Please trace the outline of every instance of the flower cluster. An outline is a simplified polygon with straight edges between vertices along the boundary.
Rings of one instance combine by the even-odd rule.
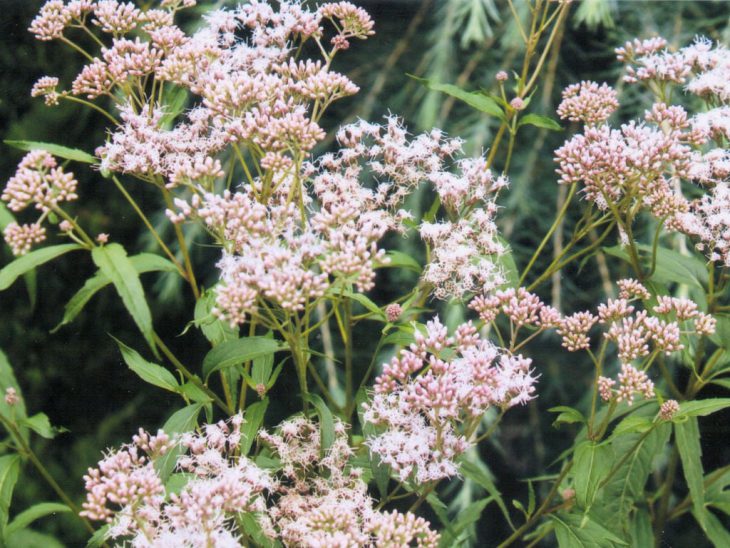
[[[110,523],[109,536],[113,538],[131,538],[134,546],[148,547],[157,546],[240,546],[235,519],[240,512],[260,512],[265,510],[264,491],[272,489],[274,483],[270,475],[240,454],[242,416],[236,415],[227,422],[206,425],[201,434],[185,434],[174,443],[161,431],[154,437],[142,431],[133,439],[133,443],[111,453],[85,476],[87,496],[82,515],[94,520],[104,520]],[[188,451],[177,459],[177,471],[189,478],[180,492],[167,494],[154,462],[171,451],[179,444]]]
[[[458,473],[457,458],[472,446],[474,434],[485,412],[493,406],[505,409],[533,399],[535,378],[530,368],[531,360],[501,350],[488,340],[480,338],[471,323],[459,325],[453,336],[449,336],[445,328],[437,318],[427,323],[425,334],[415,333],[415,342],[384,366],[382,374],[376,379],[373,398],[364,408],[364,420],[385,430],[367,439],[371,451],[375,453],[399,475],[401,481],[412,480],[420,484],[454,476]]]
[[[322,437],[318,425],[299,416],[281,424],[277,433],[260,432],[259,438],[271,447],[281,462],[281,476],[275,496],[276,502],[268,511],[268,516],[282,541],[288,546],[371,546],[375,547],[402,546],[437,547],[439,535],[431,530],[428,522],[409,513],[403,514],[397,512],[385,513],[374,510],[374,502],[367,492],[367,484],[361,480],[361,470],[347,465],[353,454],[348,442],[345,424],[335,420],[335,437],[330,447],[322,451]]]
[[[258,437],[270,448],[280,463],[277,472],[263,470],[241,454],[243,417],[239,414],[226,421],[204,425],[199,433],[186,433],[172,440],[162,431],[153,436],[141,430],[131,443],[108,455],[85,476],[87,493],[82,516],[111,523],[108,538],[129,540],[133,546],[238,547],[244,545],[239,517],[243,514],[251,515],[264,535],[287,546],[369,546],[383,548],[394,545],[436,548],[440,537],[423,518],[397,512],[386,513],[376,510],[359,469],[348,466],[352,454],[344,424],[336,420],[334,442],[324,451],[321,445],[322,436],[318,425],[299,416],[280,424],[276,433],[260,432]],[[159,474],[159,458],[176,458],[177,478],[184,483],[181,489],[166,489]]]
[[[557,109],[558,115],[563,119],[567,119],[571,121],[582,122],[587,125],[595,125],[605,122],[619,106],[617,92],[605,83],[599,86],[596,82],[584,81],[579,83],[571,85],[564,89],[562,95],[563,99]]]
[[[46,232],[41,224],[51,211],[57,208],[60,203],[77,199],[76,189],[78,184],[72,173],[66,173],[57,163],[54,157],[42,150],[35,150],[28,153],[21,161],[14,176],[9,180],[1,197],[12,211],[19,212],[32,205],[41,212],[40,218],[32,224],[9,223],[4,230],[4,237],[15,255],[22,255],[28,252],[32,246],[45,240]]]

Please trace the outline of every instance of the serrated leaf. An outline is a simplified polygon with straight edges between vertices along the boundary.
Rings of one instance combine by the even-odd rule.
[[[128,367],[144,381],[160,388],[174,392],[178,391],[180,387],[175,377],[170,371],[159,365],[146,361],[140,354],[130,347],[113,337],[116,342]]]
[[[267,337],[258,336],[237,339],[223,342],[209,351],[206,355],[203,361],[203,376],[207,379],[211,373],[261,357],[280,351],[287,349],[287,346],[278,341]]]
[[[186,433],[194,430],[197,425],[197,418],[204,404],[196,403],[185,407],[172,414],[162,427],[162,430],[169,435]],[[178,445],[171,449],[161,457],[156,460],[154,464],[159,476],[163,482],[167,481],[175,466],[177,459],[182,453],[183,449]]]
[[[18,531],[27,527],[36,520],[46,516],[61,513],[66,513],[71,511],[69,507],[64,504],[49,502],[45,502],[36,504],[17,515],[7,527],[5,530],[5,536],[8,537]]]
[[[363,294],[359,293],[349,292],[346,296],[350,299],[360,304],[367,310],[372,313],[377,317],[384,321],[386,320],[385,313],[370,298]]]
[[[643,433],[652,428],[653,424],[651,420],[647,417],[632,415],[624,418],[614,429],[611,435],[611,439],[621,435],[631,433]]]
[[[553,131],[562,131],[562,128],[558,122],[547,116],[532,113],[522,116],[519,120],[518,127],[525,125],[531,125],[536,127]]]
[[[193,382],[187,382],[178,388],[179,393],[184,395],[196,403],[200,403],[204,404],[212,402],[213,400],[210,396],[197,385]]]
[[[244,414],[245,422],[242,428],[241,454],[247,456],[257,436],[259,430],[263,424],[266,410],[268,407],[269,401],[267,397],[262,400],[254,403],[248,406]]]
[[[102,272],[97,271],[97,273],[86,281],[83,287],[73,295],[64,308],[64,316],[60,323],[53,328],[52,333],[56,332],[63,326],[68,324],[74,320],[96,293],[113,282]],[[156,271],[157,272],[178,272],[174,264],[170,261],[157,255],[149,253],[142,253],[128,258],[132,265],[139,274]]]
[[[730,398],[712,398],[708,399],[684,402],[680,403],[680,408],[673,418],[674,421],[682,420],[687,417],[706,416],[726,408],[730,407]]]
[[[22,392],[13,371],[12,367],[3,351],[0,349],[0,387],[7,389],[10,387],[14,388],[19,397],[19,401],[13,406],[12,411],[10,406],[6,403],[4,398],[0,398],[0,414],[7,418],[14,416],[15,420],[23,420],[26,416],[26,411],[24,399],[22,396]]]
[[[84,249],[81,245],[75,244],[62,244],[58,245],[45,247],[30,252],[24,255],[19,257],[0,270],[0,291],[7,289],[16,281],[18,277],[33,269],[62,255],[72,251]]]
[[[632,546],[639,547],[645,546],[650,547],[655,545],[655,541],[651,518],[647,510],[642,508],[635,511],[633,517],[630,522],[629,531]]]
[[[624,546],[628,544],[610,531],[603,525],[587,515],[559,513],[550,515],[549,518],[554,522],[556,535],[560,548],[585,548],[589,547],[604,548],[612,548],[616,546]]]
[[[706,530],[704,506],[704,488],[703,479],[704,473],[701,458],[700,433],[697,418],[693,416],[685,421],[674,424],[675,437],[683,468],[684,474],[689,490],[693,506],[693,512],[703,530]]]
[[[574,454],[573,483],[576,494],[576,500],[579,506],[584,509],[589,509],[594,501],[601,480],[608,474],[613,461],[610,447],[605,444],[600,444],[590,441],[584,441],[577,445]]]
[[[122,246],[114,243],[92,249],[92,258],[97,267],[112,281],[125,306],[157,357],[157,352],[154,337],[151,313],[144,294],[144,290],[140,281],[138,272],[134,267]]]
[[[593,504],[593,515],[603,523],[610,524],[612,530],[619,533],[623,536],[628,534],[628,521],[629,513],[635,502],[643,497],[646,483],[653,466],[655,458],[660,455],[671,434],[671,428],[668,422],[657,426],[648,434],[624,434],[613,439],[610,444],[613,454],[612,459],[614,463],[619,463],[628,453],[629,456],[614,473],[606,485],[602,486],[599,495],[602,504]]]
[[[75,149],[51,143],[20,140],[4,140],[4,143],[14,148],[25,151],[39,150],[43,150],[57,157],[69,160],[85,163],[94,164],[99,163],[96,157],[79,149]]]
[[[47,415],[43,413],[37,413],[31,417],[18,421],[21,425],[29,428],[42,437],[48,439],[52,439],[55,437],[59,430],[52,426]]]
[[[207,291],[200,297],[196,303],[194,313],[194,318],[195,324],[199,327],[203,334],[214,347],[228,340],[234,340],[239,338],[239,332],[238,328],[231,327],[229,323],[218,318],[212,314],[212,310],[215,305],[216,295],[214,288]]]
[[[15,454],[0,456],[0,533],[4,534],[8,522],[10,505],[13,493],[18,477],[20,469],[20,456]]]
[[[254,385],[263,385],[266,387],[272,375],[274,360],[274,354],[267,354],[253,360],[251,372],[251,378]]]
[[[560,413],[553,423],[553,427],[557,427],[560,423],[585,423],[586,419],[582,413],[576,409],[566,406],[559,406],[548,409],[549,412]]]
[[[468,92],[454,85],[438,83],[414,76],[409,74],[409,76],[431,90],[444,93],[466,103],[473,108],[486,114],[502,119],[504,118],[504,112],[495,100],[480,92]]]
[[[656,268],[650,279],[663,285],[671,282],[692,285],[701,289],[708,283],[708,277],[707,268],[704,262],[692,256],[686,256],[673,250],[657,247]],[[629,263],[630,261],[628,252],[622,246],[604,247],[603,250],[608,254],[620,258]],[[652,247],[639,244],[638,248],[641,252],[640,260],[643,266],[648,269],[651,265]]]
[[[730,534],[721,521],[711,512],[709,510],[703,509],[703,515],[699,520],[696,511],[693,511],[696,521],[705,523],[705,532],[715,548],[727,548],[730,544]]]
[[[104,544],[108,537],[110,526],[108,523],[96,531],[92,536],[87,543],[86,548],[100,548]]]
[[[16,531],[11,535],[6,538],[6,546],[11,547],[34,548],[65,548],[65,545],[49,534],[39,532],[29,529],[22,529]]]
[[[322,398],[316,394],[307,394],[304,398],[313,405],[319,417],[320,435],[320,455],[324,457],[335,440],[334,418],[330,410]]]

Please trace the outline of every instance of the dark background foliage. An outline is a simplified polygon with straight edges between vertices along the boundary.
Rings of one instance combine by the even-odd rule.
[[[100,292],[75,322],[52,334],[48,333],[62,318],[64,304],[94,270],[90,259],[69,256],[39,269],[33,290],[20,283],[0,295],[0,347],[12,362],[30,413],[41,411],[70,431],[51,441],[37,440],[35,448],[59,482],[80,500],[83,474],[104,449],[127,441],[138,427],[157,429],[177,402],[141,381],[125,366],[109,334],[130,343],[139,337],[112,289]],[[377,35],[340,56],[336,69],[346,73],[363,88],[359,95],[337,104],[324,124],[329,129],[360,116],[375,121],[389,112],[400,114],[413,132],[436,125],[467,139],[467,150],[479,151],[488,144],[495,122],[422,88],[405,74],[412,73],[447,82],[458,82],[467,89],[494,88],[494,73],[516,68],[521,52],[504,0],[477,0],[486,22],[474,30],[457,10],[471,3],[459,0],[361,1],[375,19]],[[661,2],[595,0],[577,3],[561,40],[560,56],[548,60],[547,73],[535,96],[538,111],[553,115],[562,87],[584,78],[620,85],[620,70],[612,50],[632,37],[661,34],[675,44],[687,44],[697,33],[721,40],[726,34],[730,10],[727,2]],[[61,44],[36,42],[26,29],[42,2],[38,0],[0,0],[0,125],[2,138],[47,141],[91,151],[104,140],[103,121],[95,113],[72,104],[52,109],[28,95],[32,84],[41,75],[52,74],[68,85],[81,67],[79,58]],[[526,484],[520,479],[544,474],[551,461],[567,447],[574,432],[553,429],[548,408],[561,403],[578,402],[588,394],[592,368],[559,351],[557,341],[547,336],[529,349],[540,374],[539,399],[507,416],[498,436],[482,453],[506,499],[526,498]],[[512,186],[502,197],[501,228],[515,250],[518,265],[523,266],[553,218],[559,195],[551,152],[564,141],[566,133],[553,134],[531,128],[522,132],[510,173]],[[148,240],[139,237],[137,219],[114,187],[98,173],[72,166],[81,184],[77,213],[91,233],[110,232],[113,240],[136,252],[151,248]],[[192,296],[172,280],[149,273],[144,280],[159,332],[189,364],[200,363],[205,346],[194,329],[179,338],[192,309]],[[579,268],[572,269],[546,286],[542,296],[568,312],[592,305],[605,297],[606,273],[600,255]],[[729,461],[726,420],[702,423],[705,469],[710,470]],[[17,511],[54,496],[32,469],[25,467],[12,506]],[[41,525],[68,546],[84,544],[85,535],[69,517],[45,519]],[[489,506],[479,525],[479,545],[491,545],[510,531],[498,511]],[[383,274],[371,296],[378,304],[385,304],[398,293],[399,285],[413,281],[390,272]],[[702,546],[707,542],[689,520],[674,525],[672,546]],[[194,257],[211,284],[217,252],[198,239]],[[285,402],[272,413],[284,415],[297,385],[284,374],[271,400]],[[4,146],[0,155],[0,181],[10,178],[22,153]],[[140,184],[133,190],[146,210],[162,220],[162,204]],[[367,327],[359,332],[357,364],[366,368],[373,345]],[[646,105],[644,97],[634,94],[624,101],[624,115],[633,116]],[[416,242],[393,237],[391,243],[418,257],[421,252]],[[454,489],[452,507],[457,510],[464,493]],[[450,314],[455,321],[465,310],[455,305]],[[197,11],[224,4],[203,1]],[[2,249],[2,265],[11,259],[8,248]]]

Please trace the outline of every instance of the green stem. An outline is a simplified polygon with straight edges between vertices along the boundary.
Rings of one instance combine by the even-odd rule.
[[[48,471],[25,440],[15,424],[0,414],[0,420],[11,435],[20,448],[23,455],[27,457],[35,467],[44,479],[56,493],[66,506],[68,506],[77,518],[83,522],[85,528],[93,534],[95,530],[89,521],[84,517],[80,515],[80,509],[69,497]]]
[[[187,280],[187,274],[184,268],[179,262],[175,256],[164,242],[147,217],[133,198],[124,187],[117,177],[113,174],[112,180],[123,195],[138,215],[162,249],[163,251],[174,264],[183,278]]]
[[[189,369],[182,364],[157,334],[153,332],[153,338],[155,342],[175,368],[179,370],[186,379],[194,384],[209,396],[219,408],[225,412],[229,416],[233,414],[233,409],[230,407],[197,376],[192,373]]]
[[[66,100],[80,104],[91,108],[95,110],[100,113],[116,125],[120,125],[119,121],[114,118],[109,112],[95,104],[89,101],[84,100],[70,95],[60,95],[60,99]]]
[[[519,279],[519,284],[521,287],[530,270],[534,265],[542,251],[558,227],[563,221],[568,208],[577,188],[577,184],[572,184],[568,194],[565,199],[564,203],[555,220],[538,247],[532,257]]]
[[[199,300],[200,294],[192,267],[192,264],[185,239],[185,237],[179,224],[173,223],[174,228],[183,257],[184,262],[187,274],[186,280],[187,279],[192,289],[195,299]],[[163,195],[168,209],[173,210],[174,206],[171,196],[168,190],[163,187],[162,188]]]
[[[517,540],[548,510],[551,502],[557,493],[561,483],[567,475],[572,467],[573,463],[572,461],[563,468],[561,473],[556,480],[542,504],[530,518],[509,537],[498,546],[498,548],[505,548],[513,543]]]

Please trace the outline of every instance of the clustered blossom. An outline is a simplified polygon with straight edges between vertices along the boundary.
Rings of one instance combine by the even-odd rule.
[[[439,536],[425,520],[408,513],[377,511],[359,470],[348,465],[353,453],[349,445],[345,425],[337,420],[335,424],[335,439],[327,451],[322,450],[319,425],[301,417],[290,419],[279,426],[276,433],[260,432],[259,437],[278,457],[280,464],[276,471],[263,470],[241,453],[243,417],[239,414],[226,421],[204,425],[200,431],[181,435],[173,440],[160,430],[154,437],[141,429],[132,442],[110,453],[85,476],[87,493],[82,516],[110,523],[108,538],[126,540],[139,547],[176,546],[187,548],[209,546],[237,548],[244,545],[238,519],[241,514],[251,514],[264,535],[287,546],[367,546],[385,548],[393,545],[432,548],[438,546]],[[182,452],[176,459],[176,471],[188,479],[179,492],[167,492],[154,463],[179,447]]]
[[[679,410],[679,403],[675,400],[671,399],[664,402],[661,406],[659,415],[661,420],[667,421],[671,420],[676,414]]]
[[[512,288],[498,291],[493,295],[488,297],[478,295],[470,302],[469,307],[477,312],[481,320],[487,323],[494,321],[499,313],[503,313],[510,321],[515,334],[520,328],[527,326],[536,328],[540,331],[558,326],[560,321],[560,314],[555,308],[546,304],[536,295],[521,287],[516,289]]]
[[[162,431],[153,437],[143,431],[133,438],[133,442],[110,454],[85,476],[87,497],[82,515],[94,520],[104,520],[111,524],[108,536],[131,538],[134,546],[146,547],[161,546],[240,546],[234,518],[240,512],[259,512],[265,510],[264,491],[272,488],[274,483],[270,475],[245,457],[238,455],[242,438],[241,432],[242,416],[236,415],[227,422],[206,425],[201,434],[186,434],[174,442]],[[189,479],[180,492],[166,495],[164,486],[154,465],[155,461],[173,449],[178,444],[188,451],[177,459],[177,469],[182,473],[190,474]]]
[[[276,502],[268,511],[267,516],[280,539],[288,546],[370,546],[380,548],[396,545],[436,548],[440,536],[431,529],[428,522],[410,513],[403,514],[398,512],[385,513],[374,510],[374,501],[367,493],[367,485],[361,478],[361,470],[348,465],[353,453],[348,443],[345,424],[335,420],[335,435],[333,443],[322,455],[322,439],[319,427],[315,423],[297,416],[281,424],[277,433],[260,432],[259,438],[272,448],[281,461],[281,477],[276,489]]]
[[[72,172],[66,173],[57,163],[54,157],[42,150],[35,150],[28,153],[21,161],[15,174],[7,183],[1,197],[12,211],[20,212],[32,205],[41,212],[41,216],[35,223],[27,224],[10,223],[4,228],[3,236],[15,255],[22,255],[28,252],[32,246],[45,240],[47,231],[41,224],[51,210],[56,209],[60,203],[77,199],[76,189],[78,184]]]
[[[695,236],[700,240],[697,244],[698,249],[705,252],[710,260],[719,262],[730,267],[730,187],[727,183],[723,182],[718,184],[709,192],[692,205],[692,215],[686,216],[684,224],[687,233]]]
[[[689,201],[674,189],[679,178],[689,179],[697,154],[692,147],[702,139],[698,132],[688,129],[687,115],[681,107],[669,107],[658,103],[646,115],[647,123],[630,122],[615,130],[606,124],[598,126],[586,126],[583,132],[574,136],[555,152],[561,184],[583,183],[585,197],[596,204],[602,210],[608,210],[610,203],[621,212],[635,206],[637,202],[648,209],[656,218],[667,219],[667,226],[674,229],[679,225],[681,216],[689,210]]]
[[[416,333],[415,342],[384,366],[382,374],[375,380],[373,400],[365,405],[364,420],[385,429],[382,433],[368,438],[367,443],[371,451],[396,472],[402,481],[411,479],[420,484],[454,476],[458,473],[457,458],[472,446],[474,433],[485,411],[493,406],[506,409],[534,398],[535,379],[530,368],[531,360],[499,349],[487,339],[481,339],[472,323],[461,324],[450,337],[445,327],[436,318],[426,324],[426,334]]]
[[[582,122],[587,125],[595,125],[606,121],[619,106],[617,92],[605,83],[599,86],[596,82],[584,81],[579,83],[571,85],[564,89],[562,95],[563,99],[557,109],[558,115],[563,119],[567,119],[571,121]]]
[[[618,383],[615,381],[606,377],[599,377],[598,381],[599,393],[604,401],[611,401],[614,397],[617,402],[626,401],[628,405],[632,405],[636,394],[639,394],[648,399],[653,398],[655,394],[653,382],[649,379],[645,372],[640,371],[631,365],[624,363],[621,367],[621,371],[618,376]]]

